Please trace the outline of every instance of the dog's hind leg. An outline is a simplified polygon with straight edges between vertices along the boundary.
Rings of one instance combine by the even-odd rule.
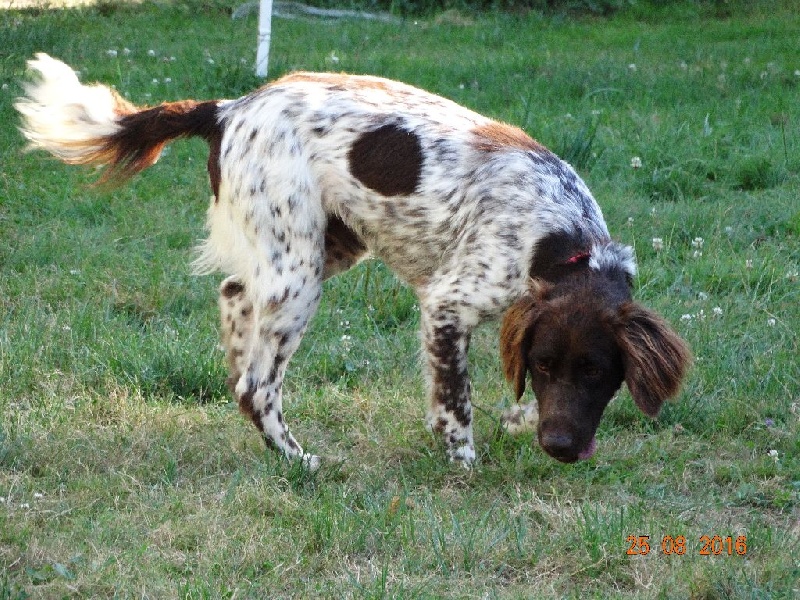
[[[298,175],[288,181],[274,172],[263,174],[255,172],[256,183],[243,178],[232,194],[227,191],[224,177],[220,202],[212,204],[209,221],[211,253],[226,269],[237,273],[224,281],[220,289],[223,343],[226,347],[230,373],[229,384],[242,412],[249,417],[262,434],[267,444],[292,459],[302,459],[311,469],[318,466],[319,458],[304,452],[290,431],[283,414],[282,387],[288,362],[297,349],[319,302],[325,265],[325,236],[326,218],[315,190]],[[259,193],[259,176],[272,184],[265,186],[265,193]]]
[[[250,417],[263,436],[268,446],[273,447],[289,458],[301,458],[312,470],[319,466],[319,457],[305,453],[290,431],[283,415],[282,400],[282,386],[287,364],[299,345],[308,323],[319,302],[320,285],[303,285],[300,277],[296,286],[289,286],[265,302],[258,299],[237,278],[227,278],[221,287],[220,300],[224,343],[226,347],[230,373],[229,383],[243,413]]]

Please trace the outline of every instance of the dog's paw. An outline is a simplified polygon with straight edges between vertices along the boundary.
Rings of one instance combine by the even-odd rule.
[[[464,469],[471,470],[476,460],[476,453],[472,444],[465,444],[456,448],[449,448],[448,453],[451,463],[460,464]]]
[[[304,466],[312,473],[317,471],[321,465],[321,459],[319,456],[308,453],[304,453],[301,459]]]
[[[535,403],[531,403],[524,405],[516,404],[502,413],[501,418],[501,422],[504,429],[511,435],[518,435],[525,432],[531,431],[535,431],[538,424],[539,417],[537,407]]]

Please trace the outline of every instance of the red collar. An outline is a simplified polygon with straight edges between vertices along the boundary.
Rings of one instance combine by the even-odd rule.
[[[590,253],[586,251],[582,251],[569,258],[566,262],[568,264],[576,264],[581,261],[590,259]]]

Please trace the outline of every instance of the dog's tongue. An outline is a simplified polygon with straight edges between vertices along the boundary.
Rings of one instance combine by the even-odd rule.
[[[578,454],[578,460],[584,460],[588,459],[592,457],[596,450],[596,438],[593,436],[588,445],[585,449]]]

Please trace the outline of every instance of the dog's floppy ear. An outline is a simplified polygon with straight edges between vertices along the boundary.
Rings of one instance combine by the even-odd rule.
[[[505,311],[500,330],[500,351],[503,370],[506,379],[513,385],[517,400],[522,397],[525,389],[527,373],[527,365],[526,356],[530,347],[531,339],[531,331],[541,311],[549,285],[535,280],[531,280],[529,290]]]
[[[684,376],[691,363],[691,353],[687,345],[669,326],[660,316],[634,302],[627,302],[621,306],[619,313],[619,322],[616,330],[617,340],[622,351],[626,383],[637,406],[647,415],[653,417],[657,416],[665,400],[677,394]]]

